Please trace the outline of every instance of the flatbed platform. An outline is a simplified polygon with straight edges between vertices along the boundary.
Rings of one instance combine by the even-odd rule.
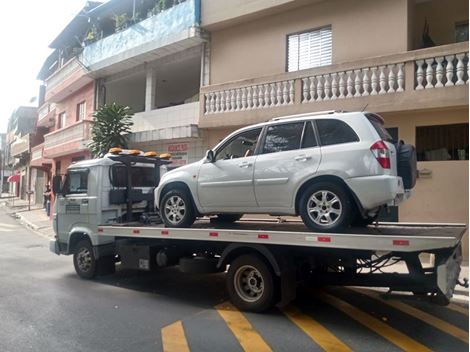
[[[196,222],[191,228],[166,228],[162,225],[143,225],[139,222],[98,226],[98,233],[105,236],[118,237],[206,241],[270,244],[275,245],[362,250],[407,252],[434,251],[457,246],[466,230],[466,224],[412,223],[380,223],[362,228],[353,228],[347,233],[324,233],[312,232],[299,221],[287,221],[279,222],[262,219],[244,219],[228,225],[212,222],[208,218]]]

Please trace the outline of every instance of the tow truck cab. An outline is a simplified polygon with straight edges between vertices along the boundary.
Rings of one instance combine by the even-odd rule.
[[[81,161],[73,164],[68,168],[64,178],[56,176],[53,180],[53,192],[55,196],[53,215],[53,226],[56,237],[59,254],[70,254],[74,243],[85,236],[89,237],[93,246],[102,246],[113,242],[113,239],[98,236],[97,228],[99,224],[110,224],[138,220],[143,216],[151,216],[153,212],[154,197],[153,192],[158,183],[161,171],[161,166],[167,164],[166,159],[152,157],[141,155],[129,155],[109,154],[103,158]]]

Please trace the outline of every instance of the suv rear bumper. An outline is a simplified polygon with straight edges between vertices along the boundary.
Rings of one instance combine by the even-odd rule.
[[[363,208],[369,210],[386,204],[391,205],[397,205],[405,199],[405,193],[401,177],[385,175],[379,175],[377,176],[358,177],[345,180],[346,183],[355,194],[360,202]]]

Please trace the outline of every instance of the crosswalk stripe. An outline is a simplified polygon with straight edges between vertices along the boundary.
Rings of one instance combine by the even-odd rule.
[[[271,349],[264,339],[255,331],[250,323],[241,312],[239,312],[229,301],[224,303],[220,304],[215,307],[218,312],[239,342],[244,351],[251,351],[255,352],[272,351]]]
[[[311,317],[302,313],[296,308],[293,306],[289,306],[282,309],[282,311],[289,319],[309,336],[313,340],[327,352],[348,352],[353,351],[326,328]]]
[[[357,289],[350,289],[352,290],[368,296],[392,307],[416,318],[446,333],[455,337],[468,344],[469,340],[469,333],[451,324],[432,315],[414,307],[402,302],[396,301],[388,300],[381,298],[379,294],[368,291]]]
[[[469,309],[453,303],[449,303],[451,304],[447,305],[447,308],[465,315],[468,316],[469,316]]]
[[[185,335],[183,326],[181,321],[176,321],[176,322],[166,326],[161,330],[163,350],[165,352],[190,352],[189,347]]]
[[[317,297],[327,303],[346,314],[350,317],[386,339],[403,350],[405,351],[422,352],[431,352],[431,350],[425,346],[390,326],[375,318],[345,301],[324,292],[317,294]]]

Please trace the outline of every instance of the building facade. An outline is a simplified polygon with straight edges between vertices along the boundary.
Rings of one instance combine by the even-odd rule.
[[[202,28],[210,33],[210,47],[209,84],[201,88],[199,128],[205,132],[207,146],[212,147],[222,138],[239,127],[284,115],[327,110],[365,110],[379,113],[385,118],[387,127],[392,135],[417,146],[419,177],[412,197],[397,210],[395,221],[468,222],[468,2],[460,0],[398,1],[376,0],[355,1],[339,0],[328,1],[270,0],[251,1],[249,5],[240,0],[204,0],[202,8]],[[464,249],[469,245],[466,239]]]

